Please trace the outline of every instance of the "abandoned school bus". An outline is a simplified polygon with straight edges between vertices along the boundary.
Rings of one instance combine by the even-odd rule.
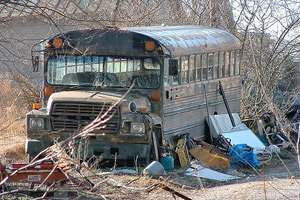
[[[163,139],[169,140],[175,135],[188,132],[192,138],[200,138],[205,139],[207,135],[205,118],[210,114],[227,112],[223,100],[219,93],[219,84],[220,80],[226,93],[228,102],[233,112],[240,112],[240,71],[241,51],[238,39],[226,31],[199,26],[175,26],[173,27],[158,27],[126,28],[106,27],[101,29],[79,30],[64,33],[47,40],[41,57],[33,56],[34,67],[42,58],[44,79],[43,102],[42,108],[36,108],[27,114],[27,133],[26,150],[30,157],[37,155],[41,151],[52,144],[54,140],[64,140],[96,119],[98,115],[103,115],[101,124],[88,132],[89,143],[88,150],[88,157],[95,155],[102,155],[104,159],[132,159],[137,157],[148,162],[152,159],[159,159],[159,151]]]

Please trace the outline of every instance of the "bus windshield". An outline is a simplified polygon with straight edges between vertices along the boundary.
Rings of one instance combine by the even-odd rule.
[[[155,58],[121,57],[99,56],[90,56],[68,55],[53,55],[48,58],[46,69],[46,80],[48,84],[57,85],[80,86],[93,86],[116,87],[130,87],[135,80],[134,88],[158,88],[160,84],[160,71],[161,65],[159,61]]]

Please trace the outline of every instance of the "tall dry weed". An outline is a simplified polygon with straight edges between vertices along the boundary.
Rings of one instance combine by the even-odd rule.
[[[0,160],[3,162],[9,162],[12,160],[20,160],[25,159],[25,154],[24,152],[26,135],[25,124],[25,118],[26,114],[31,108],[32,103],[39,101],[39,93],[37,87],[30,83],[23,77],[18,76],[11,74],[0,74]]]

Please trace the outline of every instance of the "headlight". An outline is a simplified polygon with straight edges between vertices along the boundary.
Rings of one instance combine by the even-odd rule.
[[[145,132],[145,127],[143,123],[135,123],[131,122],[131,125],[130,132],[136,134],[141,134]]]
[[[129,108],[132,113],[136,112],[137,108],[136,103],[135,105],[135,101],[134,103],[133,101],[129,103]]]
[[[30,118],[30,129],[43,129],[45,128],[44,119],[42,118]]]

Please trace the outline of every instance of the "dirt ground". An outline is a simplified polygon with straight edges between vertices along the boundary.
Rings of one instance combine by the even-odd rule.
[[[247,199],[251,200],[270,199],[300,199],[300,179],[299,166],[295,155],[288,151],[286,151],[279,154],[280,158],[275,155],[269,162],[262,166],[258,167],[254,170],[250,168],[236,169],[239,173],[242,173],[246,176],[243,178],[226,182],[222,182],[192,177],[188,177],[180,172],[180,170],[168,173],[170,174],[167,182],[174,184],[175,189],[188,197],[192,199],[206,200],[225,199]],[[158,195],[154,197],[149,196],[149,199],[173,199],[171,195],[163,197]]]
[[[230,168],[226,169],[214,169],[220,172],[237,172],[245,177],[235,180],[221,182],[184,175],[186,169],[178,168],[167,172],[168,175],[157,178],[153,178],[135,175],[115,175],[109,176],[106,180],[106,182],[117,183],[120,189],[108,192],[104,187],[101,193],[109,199],[132,199],[163,200],[174,199],[171,193],[160,188],[156,188],[150,192],[147,192],[149,187],[157,183],[163,184],[182,194],[191,199],[208,200],[221,200],[225,199],[236,200],[241,200],[282,199],[300,199],[300,176],[298,163],[294,154],[288,151],[286,151],[279,154],[280,158],[275,155],[270,161],[263,165],[254,169],[248,168],[244,168],[234,169]],[[176,200],[181,198],[176,196]]]

